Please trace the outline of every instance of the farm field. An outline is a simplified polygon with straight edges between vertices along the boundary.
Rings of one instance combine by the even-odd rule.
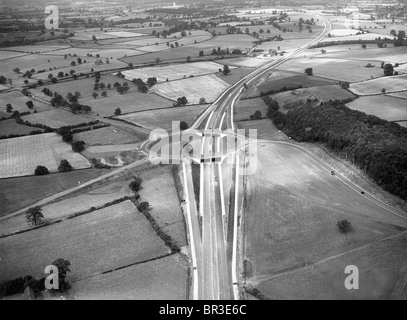
[[[61,82],[53,84],[49,84],[39,87],[35,89],[30,89],[30,91],[41,99],[50,100],[51,98],[43,93],[42,91],[45,87],[49,89],[53,92],[56,92],[60,94],[65,98],[70,91],[73,95],[77,91],[81,93],[79,98],[79,102],[82,102],[85,98],[89,98],[93,100],[92,93],[96,92],[100,95],[102,91],[106,91],[109,96],[116,95],[120,95],[113,86],[115,82],[122,84],[127,81],[129,88],[128,93],[132,93],[137,90],[135,85],[131,82],[112,75],[101,75],[99,84],[104,83],[106,87],[107,84],[111,83],[112,89],[110,90],[106,88],[102,89],[94,90],[95,78],[88,78]]]
[[[157,300],[185,300],[189,298],[186,296],[187,276],[186,267],[179,261],[183,258],[178,254],[176,254],[128,267],[105,274],[93,277],[73,283],[73,285],[69,292],[69,296],[77,300],[114,300],[118,299],[123,300],[148,300],[152,299]]]
[[[295,39],[289,39],[281,41],[278,41],[264,42],[255,49],[262,50],[267,52],[271,49],[272,50],[278,50],[278,46],[283,51],[290,52],[310,42],[310,38],[297,38]],[[313,34],[312,37],[313,38],[317,35]]]
[[[338,41],[365,40],[374,40],[378,38],[384,38],[383,35],[375,33],[364,33],[366,34],[354,35],[338,37],[332,37],[330,38],[328,37],[322,40],[321,42],[334,42]],[[393,39],[393,37],[391,36],[386,37],[389,39]]]
[[[336,82],[329,80],[317,77],[309,76],[303,73],[294,73],[278,71],[269,72],[254,83],[243,93],[243,97],[253,97],[260,96],[262,92],[266,93],[266,92],[282,90],[284,88],[291,89],[296,88],[300,86],[304,87],[323,86],[335,84]]]
[[[39,113],[33,113],[29,115],[21,117],[24,120],[34,124],[39,123],[49,126],[53,128],[58,128],[63,126],[72,125],[76,125],[82,123],[86,123],[90,121],[89,119],[85,117],[78,114],[74,114],[69,111],[58,109],[51,110]]]
[[[101,58],[117,59],[129,56],[140,55],[138,54],[143,54],[143,52],[137,50],[129,49],[122,49],[124,48],[118,49],[110,48],[108,49],[103,49],[95,51],[89,52],[94,56],[98,54],[99,54]]]
[[[389,94],[389,96],[405,99],[407,99],[407,91],[405,91],[401,92],[393,93]]]
[[[306,68],[313,68],[313,72],[314,76],[327,78],[339,81],[357,82],[379,77],[383,77],[383,71],[380,66],[380,64],[374,61],[365,60],[364,61],[340,59],[318,58],[309,59],[307,58],[301,58],[297,59],[293,59],[279,66],[279,70],[291,71],[296,72],[303,73]],[[376,67],[370,68],[363,67],[369,63]]]
[[[34,175],[35,168],[39,165],[46,166],[50,172],[57,172],[60,161],[64,159],[68,160],[74,169],[81,169],[90,167],[89,162],[81,155],[72,151],[71,146],[62,141],[61,137],[54,133],[48,133],[37,135],[10,139],[0,140],[0,178],[14,177],[28,175]]]
[[[286,135],[278,130],[274,125],[269,119],[263,119],[261,120],[257,120],[241,121],[237,123],[239,129],[243,129],[247,130],[252,129],[257,129],[257,139],[285,141],[289,141]]]
[[[25,112],[29,111],[33,113],[35,109],[38,112],[51,110],[52,107],[42,102],[37,101],[31,98],[25,96],[19,91],[13,91],[9,92],[0,94],[0,99],[1,111],[6,111],[6,106],[9,102],[12,106],[14,111]],[[32,100],[35,108],[31,110],[27,107],[26,102]]]
[[[4,48],[3,50],[8,51],[13,51],[27,53],[31,53],[36,54],[41,53],[58,50],[62,49],[66,49],[70,48],[70,46],[64,45],[39,45],[38,44],[34,45],[16,46]]]
[[[265,117],[268,109],[267,105],[264,102],[262,98],[256,98],[252,99],[238,100],[237,101],[234,107],[234,121],[239,122],[239,121],[248,120],[250,119],[250,115],[253,115],[255,111],[259,111],[261,112],[263,117]]]
[[[407,221],[390,213],[367,200],[359,193],[351,189],[305,153],[291,145],[272,143],[259,143],[258,148],[258,162],[256,174],[248,176],[248,196],[245,215],[245,258],[251,267],[246,270],[249,274],[249,281],[257,284],[281,272],[299,269],[324,259],[399,233],[407,227]],[[345,235],[337,231],[336,222],[344,218],[352,223],[353,231]],[[314,287],[312,291],[318,291],[319,287]],[[377,271],[376,266],[371,267]],[[298,279],[300,286],[302,281]]]
[[[223,49],[229,48],[229,50],[235,49],[239,49],[244,50],[244,49],[253,47],[253,42],[257,40],[250,35],[242,34],[231,34],[229,35],[223,35],[217,36],[207,41],[195,44],[193,48],[202,49],[206,49],[211,48],[211,50],[216,47],[216,50],[219,46]]]
[[[3,258],[0,262],[0,281],[13,279],[22,275],[30,274],[35,277],[39,278],[43,276],[44,267],[61,256],[70,261],[72,266],[68,278],[73,282],[111,270],[166,255],[169,250],[161,239],[157,236],[147,220],[129,200],[119,204],[102,209],[55,224],[25,233],[15,235],[0,239],[0,253]]]
[[[204,75],[206,76],[195,77],[158,84],[153,87],[152,91],[167,98],[175,101],[179,97],[186,96],[190,104],[198,104],[201,97],[205,98],[207,102],[213,102],[229,85],[224,81],[214,75]]]
[[[133,196],[134,194],[132,190],[128,187],[129,181],[121,180],[90,189],[86,189],[78,194],[77,192],[71,196],[67,196],[55,202],[42,206],[44,217],[43,222],[47,222],[56,219],[65,217],[69,215],[90,209],[92,207],[98,207],[117,199],[127,196]],[[19,230],[27,229],[28,228],[24,213],[2,220],[0,224],[0,234],[7,234]]]
[[[31,127],[19,124],[15,122],[15,119],[10,119],[8,120],[4,120],[0,122],[0,136],[14,134],[21,135],[28,134],[32,131],[34,130],[38,130],[43,131],[42,129],[36,128]]]
[[[132,144],[140,142],[140,140],[137,136],[133,135],[121,130],[110,127],[102,128],[73,134],[74,141],[84,140],[87,146],[109,145],[124,144]]]
[[[390,121],[403,120],[407,120],[407,105],[406,100],[388,96],[382,95],[377,96],[361,97],[347,104],[349,108],[363,112],[367,114],[371,114],[383,119]]]
[[[224,67],[222,65],[214,62],[194,62],[192,63],[178,64],[167,66],[147,67],[145,68],[129,70],[122,72],[127,80],[131,80],[135,78],[140,78],[146,81],[150,77],[156,77],[158,82],[164,82],[168,79],[169,81],[174,80],[181,79],[185,77],[196,76],[220,72],[218,71]],[[230,67],[231,70],[235,67]]]
[[[219,60],[219,64],[220,63],[224,65],[235,66],[240,67],[257,68],[275,59],[268,57],[264,58],[259,56],[260,57],[252,58],[248,58],[244,57],[240,58],[225,59]]]
[[[186,236],[186,229],[184,217],[180,207],[180,203],[175,185],[174,177],[170,167],[166,166],[151,170],[141,173],[140,175],[143,180],[142,189],[140,190],[140,194],[142,201],[147,201],[152,207],[151,214],[165,233],[169,234],[180,247],[187,245]]]
[[[407,87],[407,75],[402,75],[400,76],[382,77],[382,78],[370,80],[358,83],[354,83],[350,85],[350,90],[356,94],[361,95],[370,95],[381,94],[384,87],[387,93],[395,92],[400,91],[405,91]]]
[[[293,107],[306,103],[308,98],[313,99],[318,98],[319,102],[320,101],[326,102],[330,100],[342,100],[346,99],[355,98],[355,96],[348,91],[343,89],[338,85],[328,85],[324,86],[313,87],[307,88],[297,89],[290,91],[284,92],[271,95],[271,97],[277,101],[282,108],[287,110]]]
[[[272,299],[312,299],[347,300],[351,299],[362,300],[368,299],[377,300],[397,299],[397,295],[393,295],[393,290],[397,284],[401,284],[405,275],[405,261],[407,260],[406,239],[406,233],[391,239],[374,243],[368,247],[354,252],[347,253],[342,256],[335,258],[314,266],[306,267],[301,270],[290,273],[289,271],[287,275],[283,274],[260,284],[258,288],[263,294]],[[344,271],[347,265],[356,265],[359,270],[359,279],[364,279],[365,284],[359,287],[359,290],[347,290],[344,285],[345,276]],[[400,298],[403,299],[403,291]],[[404,296],[406,292],[404,288]]]
[[[208,105],[206,104],[204,105],[196,105],[190,106],[174,107],[163,109],[157,110],[153,110],[130,113],[118,117],[116,118],[121,119],[149,129],[154,129],[161,128],[169,131],[172,127],[172,121],[186,121],[188,125],[191,125],[194,119],[202,112],[206,109]]]
[[[172,101],[152,93],[146,94],[129,90],[129,93],[121,95],[109,95],[105,98],[100,98],[96,99],[90,98],[83,99],[81,103],[91,106],[92,110],[91,114],[98,114],[101,116],[113,116],[116,108],[120,107],[122,114],[139,111],[170,107],[174,104]]]
[[[22,56],[27,54],[25,53],[19,52],[7,51],[0,51],[0,60],[3,60],[17,57]]]
[[[380,48],[374,47],[365,49],[361,49],[359,44],[358,48],[354,48],[350,51],[337,52],[331,53],[331,46],[324,48],[327,52],[324,57],[344,59],[350,59],[378,61],[381,62],[381,61],[393,63],[406,63],[407,61],[406,49],[402,47],[396,47]],[[349,45],[340,46],[344,48],[350,47]]]
[[[83,183],[99,176],[107,172],[106,170],[94,169],[84,169],[80,170],[62,173],[51,174],[44,176],[36,176],[0,179],[0,188],[2,191],[0,194],[0,216],[7,214],[32,204],[39,200],[73,187],[77,186],[79,181]]]
[[[224,76],[222,72],[219,72],[215,74],[218,77],[223,81],[229,84],[230,85],[232,85],[239,81],[247,75],[254,71],[252,68],[243,67],[239,67],[239,68],[234,69],[226,76]]]
[[[344,36],[355,35],[360,32],[359,30],[349,29],[333,29],[330,33],[332,37],[330,37],[331,40],[332,38],[333,37],[342,37]]]

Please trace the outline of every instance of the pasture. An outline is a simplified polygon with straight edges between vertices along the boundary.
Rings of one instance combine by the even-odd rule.
[[[370,202],[358,192],[350,188],[335,176],[331,175],[329,169],[322,166],[307,154],[293,146],[275,143],[259,143],[258,148],[258,160],[256,174],[248,176],[248,195],[246,209],[244,216],[244,234],[245,258],[252,266],[248,281],[258,284],[282,272],[290,270],[295,271],[322,260],[397,234],[407,226],[407,221]],[[352,223],[352,231],[343,235],[337,228],[336,222],[345,218]],[[327,282],[330,278],[320,274]],[[316,292],[320,289],[316,286],[312,291]],[[258,289],[263,289],[261,283]],[[378,271],[374,265],[372,269]]]
[[[44,176],[36,176],[12,178],[0,179],[0,187],[1,191],[0,196],[0,216],[13,212],[26,206],[31,205],[37,201],[70,188],[77,186],[79,182],[83,183],[107,172],[99,169],[83,169],[80,170],[62,173],[52,174]],[[1,224],[6,223],[3,220]]]
[[[268,109],[267,105],[264,102],[262,98],[255,98],[253,99],[237,100],[235,105],[234,108],[234,121],[238,122],[240,121],[249,120],[251,115],[255,114],[254,113],[254,112],[259,111],[261,112],[263,117],[265,117]]]
[[[272,122],[268,119],[264,119],[260,120],[241,121],[237,123],[238,128],[246,130],[253,129],[257,130],[257,138],[265,140],[276,140],[281,141],[288,140],[287,136],[283,133],[278,130]]]
[[[90,122],[90,119],[83,116],[79,114],[74,114],[66,110],[58,109],[54,109],[39,113],[33,113],[29,115],[21,117],[24,121],[28,121],[33,124],[37,124],[38,123],[46,125],[53,128],[58,128],[64,126],[81,124],[82,123],[86,123]]]
[[[0,281],[8,280],[29,274],[39,278],[43,276],[44,268],[58,258],[62,257],[70,261],[72,272],[68,274],[68,278],[73,282],[111,270],[158,257],[167,254],[169,250],[164,243],[156,234],[145,217],[136,208],[129,200],[119,204],[102,209],[55,224],[25,233],[0,239],[0,253],[2,257],[0,264]]]
[[[136,136],[122,130],[110,127],[107,127],[94,130],[86,131],[74,134],[74,140],[81,140],[85,141],[87,146],[115,145],[118,144],[132,144],[140,142],[140,139]]]
[[[347,107],[356,110],[379,117],[388,121],[394,121],[407,120],[407,101],[403,99],[382,95],[376,96],[361,97],[347,104]]]
[[[407,91],[403,91],[403,92],[392,93],[388,95],[390,96],[395,97],[403,99],[407,99]]]
[[[344,41],[348,41],[367,40],[374,40],[378,38],[384,39],[385,37],[383,35],[375,33],[363,33],[365,34],[336,37],[328,37],[322,40],[321,42],[329,42]],[[390,40],[393,39],[393,36],[386,37]]]
[[[46,166],[50,172],[57,172],[60,161],[64,159],[68,160],[74,169],[90,168],[89,162],[80,154],[72,151],[71,146],[62,141],[61,137],[54,133],[48,133],[37,135],[10,139],[0,140],[0,178],[14,177],[28,175],[34,175],[35,168],[39,165]]]
[[[288,62],[286,62],[278,67],[279,70],[291,71],[303,73],[306,68],[313,68],[313,72],[314,76],[326,78],[341,81],[355,82],[362,81],[383,76],[383,71],[380,66],[380,63],[373,61],[365,60],[365,61],[341,59],[319,58],[315,58],[311,59],[307,58],[300,58],[296,59],[293,59]],[[369,63],[370,63],[375,67],[369,68],[364,67]]]
[[[99,275],[73,283],[73,285],[69,292],[69,296],[77,300],[181,300],[185,300],[189,298],[186,294],[187,280],[187,275],[186,266],[179,262],[183,259],[179,254],[175,254],[162,258],[128,267],[105,274]]]
[[[213,102],[223,91],[229,87],[227,83],[214,75],[206,75],[204,76],[196,77],[162,83],[155,85],[151,91],[172,100],[176,101],[178,97],[185,96],[190,104],[198,104],[201,97],[205,98],[207,102]]]
[[[172,237],[179,247],[187,245],[186,236],[186,228],[183,214],[180,207],[180,203],[175,185],[174,177],[170,167],[166,166],[151,170],[146,171],[140,174],[140,175],[143,180],[142,188],[140,192],[141,199],[144,201],[148,201],[152,207],[151,214],[163,231]]]
[[[137,69],[127,70],[122,72],[127,80],[131,80],[135,78],[140,78],[146,81],[150,77],[156,77],[158,82],[164,82],[168,79],[169,80],[175,80],[184,78],[192,76],[196,76],[209,74],[219,72],[219,69],[223,69],[223,66],[217,63],[213,62],[194,62],[192,63],[178,64],[166,66],[149,67]]]
[[[121,116],[115,117],[146,128],[151,129],[161,128],[169,131],[172,127],[172,121],[186,121],[188,125],[191,125],[193,120],[202,112],[206,109],[208,105],[203,105],[184,106],[178,107],[171,107],[164,109],[156,110],[152,110],[130,113]]]
[[[25,96],[18,90],[0,94],[0,99],[1,111],[6,111],[6,106],[9,102],[12,105],[13,111],[25,112],[29,111],[32,112],[37,109],[37,112],[47,111],[52,109],[52,107],[44,103]],[[34,108],[30,110],[26,104],[29,100],[33,101]]]
[[[13,134],[20,135],[28,134],[32,131],[34,130],[38,130],[43,131],[42,129],[36,128],[31,127],[19,124],[15,122],[15,119],[10,119],[8,120],[4,120],[0,122],[0,136]]]
[[[407,75],[402,75],[400,76],[383,77],[376,79],[370,80],[362,82],[356,83],[351,84],[350,90],[356,94],[361,95],[373,95],[382,93],[382,89],[386,89],[384,91],[388,93],[400,91],[405,91],[407,87]]]

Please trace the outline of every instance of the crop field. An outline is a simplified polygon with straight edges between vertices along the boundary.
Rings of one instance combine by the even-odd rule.
[[[38,112],[47,111],[52,109],[52,107],[42,102],[36,101],[38,100],[31,99],[25,96],[19,91],[13,91],[9,92],[0,94],[0,101],[1,111],[6,111],[6,106],[9,102],[12,105],[13,111],[26,112],[31,111],[29,112],[34,112],[35,109]],[[33,101],[34,109],[29,109],[26,104],[29,100]]]
[[[224,64],[231,66],[254,68],[257,68],[269,62],[275,58],[273,57],[268,57],[264,58],[260,56],[258,57],[252,58],[248,58],[244,57],[240,58],[225,59],[219,60],[219,63]]]
[[[195,77],[158,84],[153,87],[152,91],[167,98],[175,101],[179,97],[185,96],[190,104],[198,104],[201,97],[205,98],[207,102],[213,102],[223,91],[229,87],[227,83],[214,75],[207,75],[205,76]]]
[[[149,202],[153,209],[150,212],[164,232],[168,233],[176,242],[180,246],[186,245],[186,232],[184,218],[181,210],[178,196],[175,185],[173,174],[170,167],[166,166],[158,169],[151,170],[144,172],[140,175],[143,180],[142,188],[140,192],[141,200]]]
[[[274,94],[271,97],[277,101],[281,107],[288,110],[293,107],[306,103],[308,98],[313,99],[318,98],[319,101],[323,101],[325,102],[331,100],[342,100],[356,97],[348,91],[343,89],[338,85],[326,85],[328,86],[311,87],[309,88],[297,89],[290,91]]]
[[[8,120],[4,120],[0,122],[0,136],[14,134],[22,135],[25,134],[29,134],[31,131],[39,129],[39,130],[43,131],[42,129],[30,127],[16,123],[14,119],[10,119]]]
[[[50,172],[57,172],[60,161],[64,159],[68,160],[74,169],[90,168],[89,162],[80,154],[72,151],[70,145],[63,142],[60,136],[54,133],[43,134],[10,139],[0,140],[0,178],[14,177],[28,175],[34,175],[35,168],[39,165],[46,166]]]
[[[53,128],[58,128],[63,126],[72,125],[77,125],[77,124],[90,122],[89,118],[85,118],[85,117],[78,114],[74,114],[68,111],[59,109],[54,109],[52,110],[28,115],[21,118],[24,120],[34,124],[38,123],[46,125]]]
[[[248,176],[248,196],[244,220],[245,246],[246,259],[251,265],[250,280],[259,283],[281,272],[299,269],[324,259],[399,233],[407,226],[407,221],[390,213],[366,199],[363,195],[347,186],[304,152],[292,146],[271,143],[258,145],[258,161],[256,174]],[[353,230],[345,235],[339,232],[335,224],[343,218],[351,222]],[[300,285],[302,281],[298,279],[299,283],[294,286]],[[313,292],[319,291],[314,286]],[[329,277],[324,280],[329,281]]]
[[[316,77],[305,75],[307,74],[301,73],[302,74],[277,71],[272,71],[272,72],[261,78],[255,83],[252,84],[243,94],[244,97],[253,97],[260,96],[262,92],[277,91],[283,89],[284,87],[288,89],[292,88],[296,88],[299,86],[305,87],[320,86],[335,84],[333,81]]]
[[[168,79],[169,80],[174,80],[181,79],[185,77],[196,76],[214,73],[219,72],[219,69],[223,69],[223,66],[217,63],[211,62],[196,62],[192,63],[180,64],[166,66],[148,67],[144,68],[129,70],[122,72],[125,76],[126,79],[131,80],[135,78],[140,78],[146,81],[150,77],[156,77],[158,82],[164,82]],[[229,68],[233,70],[233,67]]]
[[[397,284],[402,284],[405,273],[405,261],[407,260],[406,239],[406,233],[391,239],[374,243],[368,247],[362,249],[355,252],[350,252],[317,265],[304,268],[300,270],[274,277],[258,286],[259,290],[268,297],[272,299],[297,299],[348,300],[370,300],[405,299],[402,292],[400,297],[392,293]],[[359,279],[363,279],[364,285],[361,285],[358,290],[347,290],[344,285],[344,280],[346,276],[344,273],[345,267],[349,265],[356,265],[359,270]]]
[[[359,95],[369,95],[380,94],[383,88],[388,92],[406,91],[407,85],[407,75],[403,75],[399,76],[383,77],[382,78],[370,80],[358,83],[351,84],[350,89],[353,92]]]
[[[189,125],[191,125],[193,120],[209,105],[205,104],[206,105],[198,105],[177,107],[173,107],[164,109],[144,111],[126,114],[121,116],[115,117],[138,125],[150,129],[154,129],[161,128],[167,130],[172,129],[172,121],[185,121]]]
[[[128,267],[105,274],[75,282],[69,292],[70,297],[72,297],[76,300],[114,300],[118,299],[123,300],[185,300],[190,298],[186,296],[187,278],[186,267],[179,262],[182,258],[179,254],[175,254],[162,258]]]
[[[98,114],[101,116],[113,116],[116,108],[120,107],[122,114],[127,113],[145,110],[170,107],[173,105],[173,102],[165,98],[159,96],[153,93],[144,94],[139,92],[135,92],[130,90],[129,93],[121,95],[109,95],[108,91],[108,97],[104,98],[99,98],[97,99],[89,98],[84,99],[80,102],[92,107],[92,111],[91,114]]]
[[[380,48],[374,47],[366,49],[361,49],[360,45],[357,45],[357,48],[352,48],[351,52],[348,50],[341,52],[330,53],[333,47],[324,48],[327,52],[324,56],[331,58],[348,59],[366,60],[377,61],[381,62],[381,61],[393,63],[407,63],[407,57],[406,50],[404,47],[386,48]],[[347,48],[351,46],[345,45],[340,47]]]
[[[62,218],[72,214],[87,210],[93,207],[101,206],[107,203],[120,198],[134,195],[133,191],[128,187],[129,181],[120,180],[102,186],[84,190],[69,197],[65,197],[61,200],[46,205],[42,207],[44,216],[43,222],[51,221],[55,219]],[[24,213],[2,220],[0,224],[0,234],[7,234],[19,230],[27,229],[28,228]]]
[[[119,204],[96,211],[37,230],[0,239],[0,253],[2,257],[0,264],[0,280],[4,281],[28,274],[38,278],[43,276],[44,267],[61,256],[70,261],[72,266],[71,271],[68,276],[71,281],[76,281],[111,270],[158,257],[168,253],[168,249],[162,240],[157,236],[147,220],[129,200]]]
[[[0,187],[1,191],[0,196],[0,216],[7,214],[32,204],[39,200],[73,187],[77,186],[79,181],[82,183],[97,177],[107,172],[99,169],[83,169],[81,170],[73,171],[69,172],[52,174],[44,176],[35,176],[14,178],[0,179]],[[6,223],[3,220],[1,224]]]
[[[363,112],[367,114],[371,114],[383,119],[390,121],[403,120],[407,120],[407,102],[405,99],[401,99],[393,97],[382,95],[377,96],[361,97],[347,104],[349,108]]]
[[[364,61],[340,59],[318,58],[309,59],[307,58],[301,58],[297,59],[293,59],[285,63],[278,67],[281,70],[291,71],[303,73],[305,69],[310,67],[313,68],[313,72],[314,76],[332,79],[339,81],[344,81],[355,82],[362,81],[383,76],[383,71],[378,62],[366,60]],[[370,62],[374,67],[370,68],[364,67]]]
[[[85,141],[87,146],[109,145],[122,144],[133,144],[141,141],[139,138],[124,131],[115,128],[109,127],[105,127],[107,128],[102,128],[94,130],[81,132],[74,134],[74,140],[81,140]]]

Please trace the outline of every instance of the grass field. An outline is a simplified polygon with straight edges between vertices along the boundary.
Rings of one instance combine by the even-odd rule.
[[[402,75],[400,76],[382,77],[382,78],[351,84],[350,90],[356,94],[361,95],[368,95],[381,94],[383,87],[387,92],[392,93],[390,92],[405,91],[407,88],[407,75]]]
[[[381,96],[375,96],[361,97],[347,104],[349,108],[363,112],[367,114],[371,114],[383,119],[390,121],[403,120],[407,120],[407,103],[405,99],[401,99],[393,97],[380,95]]]
[[[30,127],[16,123],[14,119],[9,119],[11,120],[5,120],[0,122],[0,136],[6,135],[15,134],[21,135],[28,134],[32,131],[38,129],[42,131],[44,131],[42,129]]]
[[[332,37],[330,38],[331,40],[333,36],[334,37],[340,37],[354,35],[361,31],[357,30],[351,29],[333,29],[330,33]]]
[[[186,267],[181,264],[181,256],[177,254],[166,257],[124,268],[110,273],[89,278],[81,281],[75,282],[69,292],[69,296],[77,300],[151,300],[185,300],[190,298],[186,296],[187,278]]]
[[[56,172],[60,161],[64,159],[68,160],[74,169],[90,168],[89,162],[82,156],[78,153],[73,152],[69,144],[63,143],[60,136],[54,133],[43,134],[10,139],[0,140],[0,178],[14,177],[28,175],[34,175],[35,168],[39,165],[46,166],[50,172]]]
[[[43,222],[50,222],[55,219],[62,218],[72,214],[90,209],[92,207],[98,207],[117,199],[127,196],[133,196],[134,194],[128,186],[130,181],[125,180],[121,180],[100,186],[95,186],[92,188],[76,193],[71,196],[66,196],[62,199],[42,207],[44,216]],[[28,228],[24,213],[5,219],[0,222],[0,234],[7,234],[19,230],[27,229]]]
[[[21,52],[7,51],[0,51],[0,60],[8,59],[17,57],[22,56],[27,54]]]
[[[173,174],[169,166],[143,172],[140,176],[143,180],[142,188],[140,192],[140,195],[143,201],[148,201],[152,208],[150,212],[162,229],[174,239],[179,246],[186,246],[186,228],[175,185]]]
[[[168,79],[169,80],[174,80],[181,79],[185,77],[196,76],[214,73],[219,72],[219,69],[223,69],[223,66],[217,63],[211,62],[195,62],[193,63],[179,64],[167,66],[148,67],[139,69],[135,69],[122,72],[125,76],[130,81],[135,78],[140,78],[146,81],[150,77],[156,77],[158,82],[164,82]]]
[[[127,113],[139,111],[170,107],[173,105],[173,102],[165,98],[152,93],[145,94],[139,92],[135,92],[130,89],[128,94],[119,95],[109,95],[105,98],[99,98],[95,99],[91,98],[86,98],[81,101],[84,104],[91,106],[92,110],[91,114],[98,114],[101,116],[113,116],[116,108],[120,107],[122,113]]]
[[[293,59],[279,66],[279,69],[289,71],[293,71],[303,73],[305,69],[310,67],[313,68],[313,72],[314,76],[322,77],[342,81],[356,82],[370,79],[372,77],[376,78],[383,76],[383,71],[378,62],[365,60],[366,61],[350,60],[340,59],[318,58],[309,59],[307,58],[301,58],[297,59]],[[363,67],[369,63],[376,67],[370,68]]]
[[[51,110],[52,108],[51,106],[33,99],[25,96],[19,91],[14,91],[0,94],[0,99],[1,111],[6,111],[6,106],[9,102],[12,106],[14,111],[25,112],[29,111],[33,113],[35,109],[38,112]],[[26,104],[29,100],[33,101],[34,109],[29,109]]]
[[[101,128],[96,130],[86,131],[74,134],[74,140],[81,140],[85,141],[87,146],[109,145],[122,144],[132,144],[137,143],[141,141],[137,136],[130,134],[124,131],[118,129],[114,129],[111,127],[107,127],[105,128]]]
[[[249,273],[249,280],[257,284],[281,272],[296,270],[324,259],[399,233],[407,226],[407,221],[389,213],[366,199],[359,193],[351,189],[305,153],[292,146],[273,144],[258,144],[258,162],[256,174],[248,176],[248,196],[244,219],[245,255],[252,267]],[[340,233],[336,226],[336,221],[346,219],[352,223],[353,230],[347,234]],[[305,279],[299,278],[294,287],[300,286]],[[318,291],[319,287],[315,284],[311,291]],[[372,266],[373,271],[379,271],[376,267]]]
[[[273,58],[268,57],[264,58],[260,56],[261,57],[252,58],[248,58],[244,57],[240,58],[224,59],[219,61],[219,63],[225,64],[230,66],[245,67],[253,68],[257,68],[271,61]]]
[[[197,116],[200,113],[209,105],[206,104],[204,105],[200,105],[186,106],[156,110],[145,111],[133,113],[125,114],[116,118],[122,119],[135,124],[151,129],[161,128],[167,130],[172,129],[172,121],[186,121],[190,126],[192,122]]]
[[[53,128],[58,128],[63,126],[72,125],[76,125],[82,123],[87,123],[91,121],[87,118],[79,114],[74,114],[68,111],[60,109],[53,109],[48,111],[27,115],[22,117],[23,120],[34,124],[39,123],[49,126]]]
[[[383,35],[375,33],[364,33],[366,34],[355,35],[336,37],[332,37],[330,38],[328,37],[321,41],[322,42],[333,42],[340,41],[367,40],[374,40],[378,38],[382,38],[383,40],[384,36]],[[393,39],[393,37],[391,36],[386,37],[389,39]]]
[[[29,274],[38,278],[43,276],[44,268],[58,258],[63,257],[71,262],[71,272],[67,277],[72,281],[76,281],[111,270],[158,257],[168,253],[168,249],[162,240],[157,236],[147,220],[129,200],[117,205],[99,210],[37,230],[0,239],[0,253],[2,257],[0,264],[0,281],[8,280]]]
[[[397,299],[392,293],[394,288],[397,284],[402,282],[405,275],[405,266],[407,259],[406,240],[407,238],[405,234],[389,240],[376,243],[368,247],[355,252],[348,253],[344,255],[311,267],[290,274],[278,276],[268,281],[263,282],[258,288],[262,293],[272,299],[283,299],[350,300],[363,300],[367,299],[372,300],[378,300]],[[344,285],[344,281],[347,276],[344,272],[346,266],[353,265],[359,267],[359,290],[347,290]]]
[[[278,130],[269,119],[264,119],[260,120],[241,121],[237,123],[239,129],[244,129],[246,130],[253,129],[257,130],[257,138],[265,140],[274,140],[283,141],[288,140],[287,136],[283,133]]]
[[[205,98],[207,102],[213,102],[223,91],[229,87],[227,83],[214,75],[207,75],[205,76],[195,77],[158,84],[153,87],[152,91],[167,98],[175,101],[179,97],[185,96],[188,100],[189,103],[198,104],[201,97]]]
[[[94,169],[85,169],[63,173],[57,173],[44,176],[36,176],[13,178],[0,179],[0,216],[7,214],[32,204],[39,200],[73,187],[77,186],[79,181],[82,183],[97,177],[107,172],[106,170]]]
[[[407,91],[405,91],[401,92],[393,93],[389,94],[389,96],[405,99],[407,99]]]
[[[256,98],[252,99],[238,100],[237,101],[234,107],[234,121],[239,122],[237,121],[248,120],[250,119],[250,115],[253,115],[255,111],[261,111],[263,117],[265,117],[268,109],[267,105],[264,102],[262,98]]]
[[[306,103],[308,98],[313,100],[316,98],[320,101],[339,100],[347,99],[356,97],[348,91],[343,89],[338,85],[325,85],[327,86],[322,86],[299,89],[294,90],[275,94],[272,95],[272,98],[279,102],[280,107],[287,109]]]

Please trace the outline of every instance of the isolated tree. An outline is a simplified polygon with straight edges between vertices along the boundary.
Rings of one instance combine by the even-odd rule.
[[[6,105],[6,112],[11,113],[12,113],[13,109],[12,105],[9,103]]]
[[[312,76],[313,74],[313,68],[307,68],[306,67],[305,72],[308,76]]]
[[[337,222],[337,226],[340,232],[345,233],[347,233],[351,231],[352,227],[350,222],[345,219]]]
[[[384,65],[383,70],[385,76],[389,76],[393,75],[394,71],[393,65],[389,63]]]
[[[117,116],[121,114],[121,109],[120,108],[116,108],[114,112],[114,116],[115,115]]]
[[[182,131],[187,129],[189,128],[188,124],[184,121],[181,121],[180,124],[180,130],[182,130]]]
[[[30,100],[26,102],[26,104],[29,109],[33,109],[34,108],[34,104],[32,100]]]
[[[161,60],[161,59],[157,57],[155,60],[156,62],[156,64],[160,64]]]
[[[71,64],[71,66],[76,66],[76,62],[74,61],[72,61]]]
[[[228,65],[224,65],[224,66],[222,71],[225,76],[226,76],[230,73],[230,69]]]
[[[53,77],[53,74],[49,73],[51,74],[48,74],[48,79],[50,79],[50,81]]]
[[[257,110],[254,114],[250,116],[250,119],[253,120],[260,120],[262,118],[262,114],[261,111]]]
[[[144,201],[140,203],[137,207],[137,208],[139,212],[143,212],[147,210],[150,206],[148,202]]]
[[[108,83],[107,88],[108,89],[110,90],[112,86],[110,85],[112,84]]]
[[[20,73],[21,70],[19,70],[21,69],[17,67],[11,70],[16,73]]]
[[[26,220],[29,226],[36,226],[44,217],[42,210],[40,206],[36,206],[28,209],[25,215]]]
[[[99,84],[100,89],[102,89],[103,90],[106,86],[103,82]]]
[[[191,62],[191,58],[189,55],[186,59],[186,62],[189,62],[187,63]]]
[[[202,96],[199,100],[199,104],[206,104],[206,99],[203,97]]]
[[[49,173],[49,170],[44,166],[39,165],[39,166],[36,167],[35,171],[35,175],[45,175]]]
[[[53,77],[51,80],[52,83],[57,83],[58,79],[57,81],[57,78]]]
[[[140,177],[136,176],[135,176],[133,180],[129,185],[130,189],[135,193],[137,193],[140,189],[142,183],[142,179]]]
[[[344,82],[340,81],[339,83],[342,88],[345,89],[349,89],[350,87],[350,86],[349,82],[343,81]]]
[[[107,97],[107,92],[105,91],[104,90],[101,94],[102,97]]]
[[[72,166],[70,164],[67,160],[64,159],[60,161],[60,163],[58,167],[58,171],[61,172],[68,172],[73,170]]]
[[[95,100],[98,96],[98,93],[95,92],[94,91],[92,95]]]
[[[65,142],[71,142],[73,138],[72,134],[69,132],[65,132],[62,136],[62,140]]]
[[[75,152],[80,152],[84,150],[84,148],[85,142],[83,141],[75,141],[72,145],[72,150]]]
[[[51,264],[58,268],[58,273],[59,287],[57,291],[63,292],[67,290],[71,287],[68,281],[66,280],[67,272],[71,272],[70,268],[71,264],[69,261],[62,258],[60,258],[56,260]]]

